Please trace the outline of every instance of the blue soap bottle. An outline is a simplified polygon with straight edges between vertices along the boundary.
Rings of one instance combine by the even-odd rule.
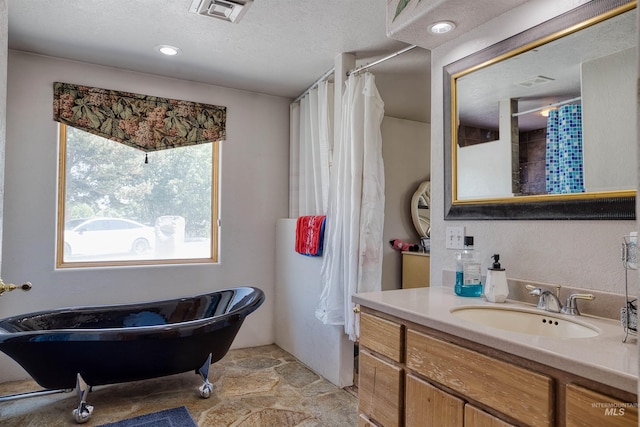
[[[464,236],[464,247],[463,251],[456,253],[456,282],[454,287],[454,291],[457,295],[467,297],[479,297],[483,294],[483,289],[481,281],[481,265],[477,251],[474,250],[474,241],[473,236]]]

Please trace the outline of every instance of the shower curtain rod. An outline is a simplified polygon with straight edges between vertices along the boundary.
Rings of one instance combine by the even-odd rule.
[[[558,106],[559,106],[580,100],[581,100],[581,96],[555,103],[529,110],[512,114],[512,117],[516,117],[534,112],[541,111],[545,109],[552,108]]]
[[[347,76],[360,72],[373,66],[393,58],[401,54],[413,49],[417,47],[416,45],[412,45],[407,47],[389,55],[371,63],[354,69],[347,72]]]
[[[335,72],[335,68],[336,67],[332,68],[326,72],[310,86],[299,96],[291,103],[297,103],[313,89],[321,83],[321,82],[325,80]]]
[[[389,55],[371,63],[354,69],[347,72],[347,76],[364,70],[378,64],[395,57],[401,54],[413,49],[417,47],[416,45],[411,45],[407,47]],[[311,85],[299,96],[291,103],[295,103],[299,101],[320,83],[325,80],[335,72],[335,68],[336,67],[332,68],[324,74]]]

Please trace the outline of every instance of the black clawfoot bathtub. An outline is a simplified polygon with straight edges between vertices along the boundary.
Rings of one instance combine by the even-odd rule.
[[[0,349],[23,367],[39,385],[47,389],[72,389],[84,381],[89,386],[102,385],[153,378],[194,370],[202,374],[207,385],[205,364],[215,363],[226,354],[245,318],[263,303],[265,296],[261,290],[253,287],[239,287],[201,295],[171,300],[122,305],[66,308],[14,316],[0,320]]]

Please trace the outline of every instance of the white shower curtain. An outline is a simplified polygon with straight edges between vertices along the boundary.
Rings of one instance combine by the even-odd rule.
[[[290,208],[289,217],[294,218],[304,215],[322,215],[326,213],[329,187],[329,173],[331,154],[333,130],[332,122],[333,114],[333,84],[325,81],[320,83],[297,103],[292,104],[290,110],[291,123],[290,144]]]
[[[369,73],[359,75],[351,75],[348,80],[343,98],[342,120],[339,140],[335,142],[329,192],[329,201],[325,234],[325,251],[321,273],[323,288],[316,315],[324,324],[343,325],[351,340],[355,341],[360,332],[353,310],[352,295],[361,292],[381,290],[381,278],[383,243],[382,235],[384,219],[384,172],[382,156],[382,138],[380,128],[384,113],[384,104],[375,85],[375,77]]]

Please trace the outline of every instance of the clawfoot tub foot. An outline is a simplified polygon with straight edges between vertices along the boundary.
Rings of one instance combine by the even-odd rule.
[[[79,424],[87,422],[91,416],[94,409],[92,405],[87,404],[86,399],[88,393],[90,389],[79,373],[77,375],[76,390],[80,399],[79,406],[73,410],[73,416],[75,421]]]
[[[205,381],[203,385],[199,387],[200,396],[203,398],[207,399],[211,396],[213,388],[213,386],[209,381]]]
[[[207,399],[212,395],[213,386],[208,380],[208,374],[209,368],[211,364],[212,355],[210,353],[204,364],[199,368],[197,372],[202,378],[204,382],[202,386],[199,387],[200,397]]]

